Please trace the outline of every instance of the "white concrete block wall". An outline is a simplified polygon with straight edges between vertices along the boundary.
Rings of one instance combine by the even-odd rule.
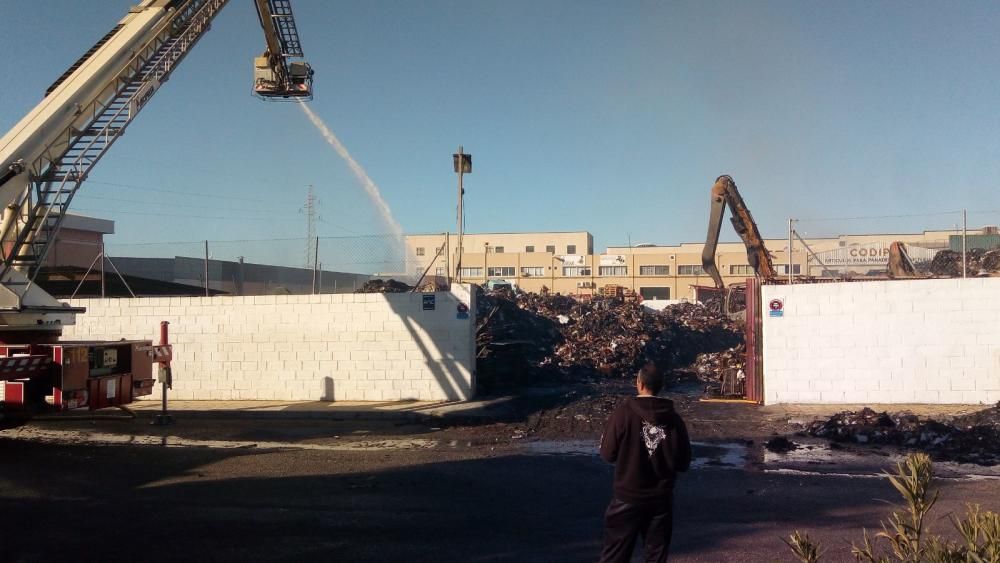
[[[152,298],[72,301],[73,305],[87,307],[87,312],[77,317],[76,325],[64,328],[63,340],[112,339],[158,339],[160,320],[170,321],[170,339],[174,346],[172,398],[188,400],[438,400],[470,398],[474,393],[475,345],[475,296],[466,285],[435,294],[435,310],[423,310],[423,293],[278,296]],[[458,318],[457,307],[461,302],[470,308],[468,318]],[[151,398],[159,398],[159,385]]]
[[[1000,278],[886,281],[763,287],[763,365],[765,403],[896,403],[993,404],[1000,400]],[[768,305],[773,298],[784,300],[784,317],[768,317]]]

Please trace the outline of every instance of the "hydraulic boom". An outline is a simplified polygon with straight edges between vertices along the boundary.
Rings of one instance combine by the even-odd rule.
[[[707,238],[702,255],[703,268],[712,278],[717,288],[724,289],[725,285],[716,264],[715,257],[725,208],[728,204],[732,214],[731,222],[746,247],[748,262],[757,276],[772,282],[777,276],[769,253],[754,221],[732,178],[727,175],[718,177],[711,191],[711,207]]]

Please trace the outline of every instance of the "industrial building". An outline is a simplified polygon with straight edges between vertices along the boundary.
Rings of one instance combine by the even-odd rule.
[[[418,277],[424,273],[439,279],[448,278],[481,284],[491,280],[506,280],[526,291],[538,292],[545,288],[561,294],[590,294],[608,285],[619,285],[639,293],[645,299],[671,299],[694,298],[694,287],[714,285],[702,268],[703,243],[683,243],[676,245],[637,244],[630,246],[609,246],[602,254],[593,253],[593,235],[585,231],[571,232],[482,233],[463,234],[461,267],[458,263],[458,242],[455,233],[407,235],[406,243],[410,266],[408,273]],[[793,239],[790,261],[788,239],[766,239],[765,243],[779,274],[788,275],[789,265],[794,276],[814,278],[871,275],[885,273],[891,242],[904,242],[912,259],[918,262],[932,259],[936,252],[961,246],[962,230],[934,230],[904,234],[858,234],[824,238]],[[719,243],[716,252],[716,262],[726,283],[741,282],[753,274],[742,242]],[[995,226],[966,230],[969,248],[997,238]]]

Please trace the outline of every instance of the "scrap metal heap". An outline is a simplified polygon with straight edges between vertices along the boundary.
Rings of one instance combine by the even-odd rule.
[[[722,351],[698,354],[690,368],[699,381],[705,383],[707,395],[726,397],[734,397],[743,395],[745,380],[746,344],[742,342],[737,345]]]
[[[700,353],[722,352],[742,343],[742,329],[737,322],[700,305],[680,304],[655,313],[633,300],[599,296],[583,302],[567,296],[548,296],[499,290],[486,293],[479,299],[480,307],[477,329],[477,377],[481,390],[488,392],[500,388],[541,382],[547,380],[576,382],[606,378],[631,378],[644,363],[652,362],[662,370],[678,372],[690,366]]]
[[[397,281],[393,279],[384,280],[380,279],[373,279],[367,281],[359,288],[355,290],[355,293],[403,293],[410,292],[413,288],[405,283]]]
[[[827,438],[836,443],[845,443],[893,445],[927,452],[935,460],[991,465],[1000,464],[1000,402],[993,407],[969,414],[950,418],[942,422],[906,413],[892,415],[867,408],[857,411],[844,411],[833,415],[827,419],[816,420],[807,426],[805,433],[811,436]]]
[[[977,248],[967,250],[966,267],[968,276],[988,275],[1000,272],[1000,249],[990,250],[985,250]],[[943,250],[938,252],[926,267],[930,273],[936,276],[953,277],[962,277],[962,253],[950,250]]]

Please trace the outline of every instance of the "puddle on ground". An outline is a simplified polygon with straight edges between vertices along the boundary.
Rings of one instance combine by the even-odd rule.
[[[762,470],[767,473],[794,475],[815,475],[860,478],[883,478],[886,471],[894,472],[896,464],[904,460],[907,452],[894,448],[831,447],[830,442],[800,438],[793,441],[797,447],[787,452],[779,453],[763,449],[761,453],[760,465]],[[983,466],[943,461],[934,462],[935,475],[939,478],[949,480],[981,480],[1000,479],[1000,466]]]
[[[396,450],[431,449],[440,446],[439,440],[419,439],[389,439],[323,444],[292,442],[263,441],[211,440],[190,439],[174,436],[158,436],[119,434],[95,432],[52,430],[24,427],[16,429],[0,431],[0,437],[5,437],[47,443],[74,445],[85,443],[104,445],[122,445],[208,448],[215,449],[284,449],[340,451]]]
[[[540,440],[522,442],[521,445],[529,454],[544,455],[567,455],[590,456],[597,456],[599,452],[599,442],[592,440]]]
[[[714,443],[694,442],[692,468],[725,468],[734,469],[744,467],[748,456],[748,447],[742,443]],[[522,442],[521,446],[527,453],[535,455],[563,455],[596,457],[598,453],[599,443],[593,440],[538,440]]]
[[[744,443],[733,442],[719,443],[692,442],[694,460],[691,465],[693,469],[718,468],[734,469],[743,468],[746,464],[749,453],[749,447]]]

